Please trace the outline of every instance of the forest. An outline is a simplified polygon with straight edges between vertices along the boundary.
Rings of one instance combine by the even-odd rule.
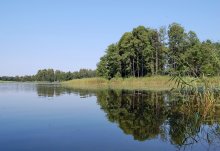
[[[168,30],[165,26],[158,29],[147,28],[143,26],[136,27],[130,32],[124,33],[118,42],[113,44],[109,45],[106,51],[105,55],[100,58],[100,61],[97,65],[97,75],[109,79],[116,77],[139,77],[159,75],[170,75],[189,76],[198,77],[203,75],[208,76],[214,76],[219,75],[220,71],[220,42],[213,42],[210,40],[200,41],[197,35],[194,31],[186,31],[179,23],[173,23],[168,26]]]
[[[96,76],[96,72],[95,70],[87,69],[80,69],[79,71],[71,72],[64,72],[59,70],[49,69],[44,69],[42,70],[38,70],[37,74],[30,76],[14,76],[16,77],[10,76],[4,76],[0,77],[0,80],[5,81],[18,81],[22,82],[27,81],[44,81],[53,82],[57,81],[58,82],[62,81],[66,81],[74,79],[78,79],[85,78],[95,77]]]

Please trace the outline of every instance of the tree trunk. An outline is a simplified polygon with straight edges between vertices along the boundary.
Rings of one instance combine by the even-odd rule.
[[[156,47],[156,66],[155,64],[156,68],[155,74],[157,75],[158,73],[158,49]]]
[[[143,77],[144,76],[143,73],[144,68],[143,65],[143,54],[142,57],[142,72],[141,70],[142,74],[141,76]]]
[[[130,75],[131,77],[133,72],[132,67],[132,60],[130,56]]]
[[[137,54],[137,75],[139,79],[139,56]]]
[[[133,75],[135,78],[135,72],[134,61],[134,57],[133,59]]]
[[[151,71],[152,73],[150,74],[154,75],[154,56],[152,51],[152,55],[151,58],[152,56],[151,63]]]

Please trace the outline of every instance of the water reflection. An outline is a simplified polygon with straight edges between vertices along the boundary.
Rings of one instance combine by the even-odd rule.
[[[125,134],[128,134],[133,136],[135,140],[143,141],[155,138],[159,138],[164,141],[169,141],[179,149],[187,148],[199,143],[205,147],[220,147],[220,134],[219,121],[220,117],[219,110],[216,105],[213,110],[207,111],[204,105],[192,99],[188,102],[184,102],[179,95],[175,95],[167,92],[163,92],[129,91],[116,91],[110,90],[103,92],[98,92],[97,95],[98,102],[103,110],[106,112],[108,120],[112,122],[118,123],[118,126],[122,129]]]
[[[158,139],[176,146],[178,150],[191,149],[196,145],[200,145],[209,150],[214,150],[220,147],[220,109],[216,103],[208,109],[208,104],[201,103],[197,98],[191,96],[190,101],[184,101],[184,96],[178,94],[166,92],[137,91],[115,90],[93,90],[91,91],[87,90],[71,89],[53,85],[54,86],[37,85],[37,92],[39,96],[50,97],[73,93],[84,97],[97,96],[97,102],[102,110],[106,113],[106,116],[110,122],[119,124],[117,125],[125,134],[133,136],[134,140],[143,141]]]
[[[62,95],[67,94],[74,94],[78,95],[82,98],[90,97],[94,95],[94,93],[88,90],[84,90],[74,89],[70,88],[62,87],[58,84],[37,84],[36,87],[37,92],[38,96],[43,97],[53,97]]]

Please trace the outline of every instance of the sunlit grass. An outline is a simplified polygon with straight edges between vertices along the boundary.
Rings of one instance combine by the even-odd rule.
[[[107,88],[116,89],[126,89],[131,90],[135,89],[146,90],[159,90],[157,91],[169,90],[173,88],[177,88],[177,83],[176,85],[175,81],[169,80],[172,78],[168,76],[153,76],[151,77],[145,77],[137,78],[133,77],[127,78],[114,78],[110,80],[109,80],[102,78],[92,78],[76,79],[60,83],[64,86],[75,88],[88,89],[109,89]],[[204,80],[205,80],[207,84],[211,85],[212,88],[220,88],[220,77],[205,77]],[[194,81],[192,77],[184,77],[183,79],[188,83],[193,86],[196,87],[203,86],[204,82],[200,80],[196,80]]]
[[[171,89],[174,85],[174,83],[173,82],[169,82],[170,77],[166,76],[153,76],[153,77],[133,78],[134,77],[128,78],[114,78],[110,80],[109,80],[102,78],[93,78],[77,79],[69,81],[63,82],[62,85],[70,87],[78,88],[95,89],[105,89],[109,88],[114,89],[134,89],[153,90],[167,90]]]

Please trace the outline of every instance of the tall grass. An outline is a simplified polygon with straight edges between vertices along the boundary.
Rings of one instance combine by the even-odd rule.
[[[174,85],[174,83],[170,82],[169,81],[170,77],[166,76],[152,76],[154,77],[150,77],[134,78],[135,77],[127,78],[114,78],[110,80],[109,80],[102,78],[91,78],[77,79],[69,81],[63,82],[62,85],[69,87],[77,88],[94,89],[109,89],[107,88],[116,89],[126,89],[131,90],[135,89],[150,90],[167,90],[171,89]]]
[[[202,76],[203,77],[197,77],[188,79],[188,81],[185,79],[179,76],[175,76],[171,78],[171,81],[175,81],[175,83],[176,87],[181,89],[180,90],[185,93],[181,93],[184,97],[185,104],[185,108],[181,108],[183,109],[181,110],[183,114],[194,114],[196,113],[202,116],[203,119],[207,119],[210,115],[215,113],[216,106],[219,104],[219,98],[215,94],[219,92],[220,81],[220,77],[214,77],[210,78]],[[194,109],[197,108],[197,110]]]
[[[181,79],[174,78],[167,76],[154,76],[150,77],[145,77],[137,78],[133,77],[127,78],[114,78],[110,80],[109,80],[102,78],[92,78],[76,79],[60,83],[64,86],[73,88],[90,89],[109,89],[107,88],[116,89],[125,89],[132,90],[136,89],[145,90],[156,90],[160,91],[165,90],[170,90],[173,88],[174,90],[184,88],[190,89],[189,88],[197,90],[202,87],[205,88],[215,89],[220,88],[220,77],[203,77],[202,79],[190,77],[181,77]]]
[[[193,115],[196,113],[199,116],[204,120],[209,119],[210,116],[214,116],[213,115],[215,112],[215,107],[216,103],[215,98],[213,94],[213,93],[207,92],[203,93],[193,93],[186,98],[185,96],[184,105],[180,106],[182,107],[177,110],[184,115],[188,116]]]

